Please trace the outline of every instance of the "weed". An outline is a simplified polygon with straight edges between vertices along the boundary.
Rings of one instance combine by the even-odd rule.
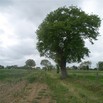
[[[37,79],[33,76],[29,76],[27,79],[29,83],[32,83]]]
[[[50,71],[36,70],[15,70],[17,69],[13,70],[0,70],[0,101],[3,103],[8,103],[10,98],[8,97],[13,97],[18,100],[18,98],[22,98],[22,100],[25,96],[25,100],[28,97],[30,92],[33,88],[28,86],[29,85],[29,83],[33,83],[37,82],[39,83],[43,83],[47,85],[50,91],[48,93],[47,88],[42,89],[37,95],[37,97],[31,102],[34,103],[39,103],[42,98],[46,98],[45,99],[49,97],[51,98],[51,103],[103,103],[103,72],[101,71],[99,71],[99,77],[97,81],[96,76],[96,71],[92,70],[93,71],[87,71],[79,70],[81,71],[72,70],[68,70],[69,74],[68,78],[64,80],[60,80],[58,74],[56,74],[55,70],[48,72]],[[20,82],[25,83],[21,81],[26,81],[26,84],[19,88],[18,86],[14,86]],[[30,84],[30,85],[34,85],[32,84]],[[12,92],[13,90],[13,94]]]
[[[39,103],[39,101],[35,100],[33,100],[32,103]]]
[[[34,99],[40,100],[42,97],[43,96],[38,96]]]

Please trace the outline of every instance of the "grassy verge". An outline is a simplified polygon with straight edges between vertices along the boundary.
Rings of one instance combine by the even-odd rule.
[[[101,75],[99,75],[99,79],[96,79],[95,76],[95,72],[91,72],[91,73],[87,71],[84,72],[82,71],[78,72],[74,71],[70,71],[69,76],[68,78],[64,80],[60,80],[56,73],[53,71],[54,72],[49,72],[47,73],[47,77],[46,81],[49,86],[51,89],[53,93],[54,96],[55,94],[55,98],[57,102],[58,103],[64,103],[65,100],[65,103],[102,103],[103,101],[103,83],[102,81],[103,77],[101,72]],[[85,72],[87,73],[86,75]],[[84,73],[85,75],[84,77]]]
[[[45,81],[49,87],[52,92],[51,94],[53,99],[57,101],[57,103],[67,103],[68,100],[65,99],[66,94],[68,91],[68,89],[63,86],[59,84],[58,80],[56,79],[51,78],[49,75],[46,75]]]
[[[101,71],[99,71],[99,78],[96,78],[96,71],[78,71],[72,70],[68,71],[69,75],[67,79],[63,80],[62,81],[57,73],[56,75],[56,71],[52,71],[34,70],[0,70],[0,92],[2,94],[0,98],[4,102],[2,103],[6,103],[4,99],[9,99],[11,97],[17,98],[20,97],[24,97],[24,94],[26,97],[24,98],[28,98],[30,92],[31,93],[36,88],[38,89],[37,99],[39,99],[39,101],[42,101],[42,99],[47,97],[48,99],[50,96],[51,103],[103,103],[103,72]],[[47,86],[46,89],[41,87],[43,86]],[[41,90],[39,92],[39,88],[40,86]],[[7,98],[2,99],[3,96]],[[11,94],[10,90],[11,92],[12,90],[13,94]],[[45,92],[48,91],[49,89],[49,92]],[[11,95],[9,96],[8,94],[10,94]],[[36,87],[34,87],[35,84]],[[15,103],[17,103],[16,101]],[[21,101],[20,103],[22,103]],[[35,95],[35,92],[34,93]],[[39,98],[40,97],[42,98]],[[12,101],[12,98],[11,99]]]

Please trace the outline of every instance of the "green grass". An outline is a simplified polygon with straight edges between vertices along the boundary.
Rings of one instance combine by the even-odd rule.
[[[21,70],[13,69],[15,70],[9,69],[11,70],[6,69],[2,70],[4,69],[0,70],[0,81],[13,82],[13,81],[16,82],[22,80],[27,74],[28,76],[28,74],[27,70]]]
[[[1,69],[0,72],[0,81],[9,82],[18,82],[22,80],[26,80],[30,83],[33,83],[36,79],[37,81],[37,79],[40,74],[38,71],[34,70],[30,70],[20,69],[21,70],[17,69]]]
[[[51,90],[52,90],[51,94],[52,98],[53,99],[57,101],[57,103],[68,103],[68,98],[66,98],[69,91],[68,88],[64,87],[59,81],[61,79],[57,78],[52,78],[48,72],[45,76],[45,81],[48,85]]]
[[[69,76],[68,78],[64,80],[60,80],[58,76],[53,70],[52,74],[51,72],[47,73],[49,76],[49,80],[46,81],[49,81],[48,86],[49,84],[52,90],[54,95],[55,94],[56,95],[55,98],[58,102],[56,103],[63,103],[65,100],[65,103],[102,103],[103,101],[103,73],[101,70],[99,73],[99,78],[97,79],[96,75],[96,71],[71,71],[71,70],[67,72],[69,72]],[[64,99],[63,101],[58,98],[62,98]],[[61,90],[64,88],[65,88],[65,90]],[[50,82],[51,80],[51,84]],[[54,86],[53,84],[54,82]],[[63,95],[60,95],[61,94]]]
[[[20,82],[18,81],[26,80],[28,84],[29,83],[34,83],[36,82],[43,83],[47,84],[50,91],[50,94],[47,94],[44,89],[44,91],[40,91],[38,95],[39,96],[50,95],[52,99],[56,101],[56,103],[103,103],[103,71],[99,71],[99,76],[97,79],[97,71],[92,70],[90,71],[86,71],[80,70],[82,71],[76,70],[68,70],[68,74],[69,74],[68,78],[64,80],[61,80],[59,74],[56,74],[56,71],[52,71],[34,70],[12,70],[14,69],[10,70],[6,69],[4,70],[0,70],[0,82],[13,83]],[[14,95],[17,96],[18,94],[18,93]],[[39,97],[38,99],[40,99]],[[33,102],[35,103],[35,101]]]

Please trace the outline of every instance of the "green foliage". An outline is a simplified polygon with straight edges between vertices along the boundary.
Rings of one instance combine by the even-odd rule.
[[[6,69],[18,69],[18,66],[16,65],[12,65],[10,66],[6,66]]]
[[[42,67],[37,67],[34,69],[40,70],[41,68]]]
[[[74,65],[71,67],[71,69],[76,70],[78,69],[78,67]]]
[[[25,62],[27,67],[31,67],[36,66],[36,64],[34,60],[33,59],[29,59]]]
[[[58,9],[54,11],[49,13],[42,23],[41,23],[36,32],[38,40],[37,44],[37,48],[40,53],[41,56],[45,56],[49,58],[51,58],[60,66],[61,70],[62,77],[63,79],[67,77],[66,67],[66,63],[76,62],[80,62],[84,57],[85,56],[89,56],[89,50],[85,45],[85,39],[88,39],[93,45],[93,40],[96,40],[99,34],[98,29],[100,26],[101,21],[99,17],[96,15],[92,14],[90,15],[85,13],[85,12],[78,8],[74,6],[70,6],[69,8],[65,7],[58,8]]]
[[[28,82],[31,83],[32,83],[37,79],[35,75],[33,73],[31,76],[30,74],[27,78]]]
[[[45,67],[47,67],[51,66],[51,62],[49,60],[45,59],[43,59],[40,64]]]
[[[3,69],[1,70],[0,71],[0,81],[5,81],[12,82],[16,82],[22,80],[28,73],[29,72],[25,70],[13,69]]]
[[[43,59],[40,64],[45,67],[43,69],[47,70],[45,69],[51,70],[52,69],[52,65],[50,61],[46,59]]]
[[[97,64],[97,68],[100,70],[103,70],[103,61],[99,61]]]
[[[38,39],[37,48],[39,51],[41,56],[45,55],[45,56],[53,59],[56,61],[60,61],[65,60],[65,62],[77,62],[81,61],[81,60],[84,56],[84,55],[88,56],[89,54],[89,50],[86,46],[85,48],[85,43],[84,39],[90,39],[88,40],[92,43],[94,42],[91,40],[96,40],[97,37],[99,33],[98,34],[98,29],[100,25],[101,21],[99,17],[96,15],[92,14],[90,15],[85,13],[85,12],[78,8],[74,6],[72,6],[68,8],[67,7],[63,7],[59,8],[56,10],[52,12],[50,12],[38,28],[37,33],[36,31]]]
[[[0,65],[0,69],[4,69],[4,66]]]
[[[83,62],[79,65],[79,69],[85,70],[89,70],[91,66],[91,62],[89,61],[85,61]]]

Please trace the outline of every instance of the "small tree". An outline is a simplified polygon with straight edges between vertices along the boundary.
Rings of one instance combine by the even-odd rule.
[[[73,70],[77,70],[78,68],[78,67],[74,65],[71,67]]]
[[[40,70],[41,68],[40,67],[36,67],[35,69]]]
[[[49,70],[51,66],[52,66],[50,61],[46,59],[41,60],[41,63],[40,64]]]
[[[36,64],[34,60],[33,59],[29,59],[25,62],[27,67],[31,68],[36,66]]]
[[[100,70],[103,70],[103,61],[99,61],[97,64],[97,68]]]
[[[47,16],[43,21],[36,32],[38,40],[37,44],[37,48],[40,53],[41,56],[45,56],[44,55],[49,58],[52,58],[60,66],[62,78],[66,78],[67,77],[66,64],[66,63],[79,62],[85,57],[83,56],[89,56],[89,50],[86,46],[85,48],[85,39],[88,39],[93,45],[93,41],[91,40],[96,40],[96,37],[97,39],[99,33],[98,30],[99,27],[101,22],[100,18],[96,15],[91,14],[91,15],[85,13],[85,12],[78,8],[74,6],[72,6],[68,8],[66,7],[61,7],[47,15]]]
[[[81,63],[79,67],[80,69],[85,70],[89,70],[89,69],[91,66],[91,62],[89,61],[85,61]]]
[[[4,66],[0,65],[0,69],[4,69]]]
[[[96,76],[98,80],[99,77],[99,70],[103,70],[103,61],[99,61],[97,64],[97,69],[96,69],[97,71]]]

